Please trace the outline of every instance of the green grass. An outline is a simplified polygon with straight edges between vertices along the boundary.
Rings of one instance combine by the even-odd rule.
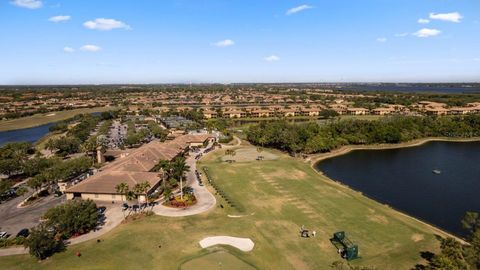
[[[34,145],[37,150],[40,151],[44,149],[47,142],[51,139],[55,140],[65,135],[65,133],[56,131],[54,132],[50,132],[46,135],[41,138],[36,142],[35,141],[35,145]]]
[[[200,166],[207,166],[211,175],[226,194],[234,201],[242,203],[242,213],[229,207],[218,197],[218,204],[223,204],[225,208],[217,207],[210,212],[191,217],[173,218],[154,216],[121,225],[102,237],[102,242],[98,243],[94,240],[70,247],[65,252],[57,254],[43,262],[39,262],[27,255],[0,257],[0,269],[177,269],[184,263],[201,258],[207,264],[216,260],[232,261],[234,265],[239,262],[231,258],[218,258],[204,255],[218,251],[217,247],[201,249],[198,242],[206,236],[225,235],[251,238],[255,244],[253,251],[245,253],[232,248],[221,248],[257,269],[328,269],[328,265],[340,258],[329,240],[334,232],[344,230],[352,241],[358,244],[361,258],[353,261],[353,265],[375,266],[379,269],[409,269],[421,261],[419,253],[426,250],[436,251],[438,246],[433,229],[428,226],[365,197],[318,174],[306,163],[275,151],[271,151],[279,159],[264,161],[240,162],[229,164],[220,161],[224,151],[220,150],[205,157]],[[299,228],[303,225],[317,232],[316,238],[303,239],[299,237]],[[240,218],[229,218],[227,214],[244,216]],[[80,259],[74,255],[77,251],[82,253]]]
[[[182,270],[192,270],[205,269],[214,270],[218,269],[241,270],[255,270],[256,268],[243,261],[237,257],[228,252],[224,251],[219,251],[206,254],[188,261],[182,264],[180,268]]]
[[[95,108],[90,108],[70,110],[53,112],[49,112],[44,114],[38,114],[26,117],[16,119],[8,120],[4,120],[0,121],[0,131],[5,131],[19,129],[34,127],[42,125],[67,119],[79,114],[99,112],[107,111],[117,109],[114,107],[97,107]]]

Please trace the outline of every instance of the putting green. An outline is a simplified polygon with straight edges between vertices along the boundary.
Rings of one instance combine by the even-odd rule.
[[[255,270],[256,268],[247,263],[230,253],[225,251],[217,251],[219,252],[210,253],[183,263],[180,268],[182,270],[190,270],[205,269],[214,270],[218,269],[239,270]]]

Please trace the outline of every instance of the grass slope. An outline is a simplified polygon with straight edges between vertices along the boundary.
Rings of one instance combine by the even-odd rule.
[[[202,250],[197,242],[207,236],[226,235],[251,238],[255,244],[253,252],[245,253],[226,247],[221,248],[258,269],[328,269],[328,265],[340,259],[329,239],[335,231],[345,230],[352,241],[358,244],[362,258],[352,262],[353,265],[375,266],[379,269],[409,269],[420,261],[419,251],[436,250],[438,244],[431,228],[363,196],[359,193],[337,184],[316,173],[308,164],[275,151],[270,151],[278,156],[276,160],[240,162],[226,164],[220,160],[225,151],[221,150],[208,155],[199,165],[208,167],[211,175],[226,194],[234,201],[241,204],[241,212],[228,207],[222,208],[218,207],[211,211],[197,216],[180,218],[170,218],[154,216],[121,225],[101,238],[102,242],[91,241],[70,247],[64,252],[40,262],[26,255],[0,257],[0,269],[179,269],[180,265],[214,252],[218,251],[218,246]],[[317,232],[317,237],[308,239],[300,238],[298,232],[301,225]],[[208,259],[221,260],[215,256],[204,257],[208,265]],[[218,197],[218,205],[227,203]],[[229,214],[243,217],[230,219]],[[82,253],[81,257],[74,256],[77,251]],[[235,263],[227,257],[227,263]]]
[[[42,125],[67,119],[79,114],[99,112],[107,111],[116,109],[113,107],[97,107],[95,108],[90,108],[70,110],[64,111],[50,112],[43,114],[38,114],[26,117],[16,119],[8,120],[4,120],[0,121],[0,131],[5,131],[19,129],[34,127]]]

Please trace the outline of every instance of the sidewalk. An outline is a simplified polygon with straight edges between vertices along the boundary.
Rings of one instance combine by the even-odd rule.
[[[91,231],[88,233],[72,239],[67,240],[66,243],[68,246],[73,245],[97,238],[104,234],[108,232],[120,224],[124,219],[120,205],[114,205],[108,207],[105,213],[106,218],[106,222],[99,230]],[[24,254],[28,254],[28,250],[23,247],[13,247],[9,248],[4,248],[0,249],[0,257],[5,256],[17,255]]]
[[[209,192],[205,186],[201,186],[199,185],[195,175],[196,165],[196,161],[194,155],[192,155],[187,158],[186,162],[190,169],[186,174],[187,182],[184,186],[190,186],[194,189],[194,193],[197,200],[196,204],[187,208],[177,208],[167,207],[160,204],[153,207],[152,211],[158,215],[172,217],[176,217],[189,216],[199,214],[208,211],[216,205],[216,198]]]

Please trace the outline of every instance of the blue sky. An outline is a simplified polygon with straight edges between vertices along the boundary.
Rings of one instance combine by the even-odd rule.
[[[283,0],[29,0],[0,0],[0,84],[132,83],[213,82],[397,82],[413,82],[480,81],[480,0],[328,0],[297,1]]]

